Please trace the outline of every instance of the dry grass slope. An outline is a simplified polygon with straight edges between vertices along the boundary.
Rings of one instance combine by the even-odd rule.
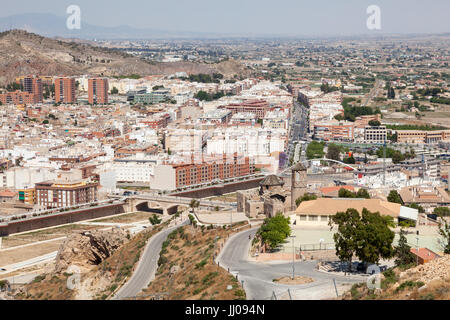
[[[155,280],[151,282],[148,288],[144,290],[143,295],[150,295],[160,293],[167,293],[166,299],[173,300],[226,300],[245,299],[245,292],[238,281],[233,276],[213,262],[213,257],[216,248],[215,242],[220,239],[225,239],[230,233],[229,229],[217,228],[212,229],[202,228],[195,228],[192,226],[187,226],[174,231],[163,245],[162,253],[158,263],[158,268]],[[232,290],[227,290],[228,285],[232,287]],[[152,299],[147,296],[142,299]]]

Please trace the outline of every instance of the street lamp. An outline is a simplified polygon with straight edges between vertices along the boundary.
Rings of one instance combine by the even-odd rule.
[[[294,265],[295,259],[295,255],[294,238],[297,236],[293,235],[295,236],[290,236],[290,238],[292,238],[293,257],[292,264],[292,280],[294,280],[295,274],[295,263]]]
[[[419,263],[418,261],[419,255],[419,231],[418,229],[416,235],[417,233],[416,241],[417,239],[417,250],[416,261],[416,265],[420,264]]]

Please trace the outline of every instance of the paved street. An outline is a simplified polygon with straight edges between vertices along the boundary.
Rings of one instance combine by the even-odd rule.
[[[288,146],[287,153],[289,160],[293,156],[296,151],[295,148],[295,142],[301,140],[305,140],[307,136],[308,122],[308,110],[296,101],[294,101],[294,105],[289,125],[290,125],[290,133]]]
[[[164,230],[151,237],[145,248],[136,268],[131,277],[119,291],[114,295],[113,300],[119,300],[136,296],[143,289],[147,287],[150,281],[154,279],[157,268],[157,263],[162,246],[162,244],[165,240],[170,232],[180,227],[189,223],[189,220],[186,220],[181,223],[173,227]]]
[[[292,275],[292,262],[282,262],[260,263],[252,262],[248,261],[247,254],[249,250],[251,241],[249,235],[253,238],[257,229],[255,228],[236,234],[228,240],[217,260],[222,267],[226,269],[229,268],[231,273],[238,276],[239,281],[244,281],[244,288],[247,294],[247,299],[251,300],[256,299],[270,299],[274,292],[277,297],[286,295],[289,288],[293,299],[305,300],[310,299],[327,299],[336,297],[333,281],[334,278],[337,284],[339,295],[342,294],[344,284],[348,289],[348,286],[354,283],[364,281],[365,278],[340,276],[317,271],[315,268],[317,263],[316,261],[299,261],[295,262],[295,274],[312,278],[314,282],[302,285],[286,285],[273,283],[272,279]]]

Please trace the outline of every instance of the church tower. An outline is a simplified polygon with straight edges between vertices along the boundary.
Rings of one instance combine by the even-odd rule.
[[[299,162],[291,168],[292,173],[291,178],[291,210],[293,211],[297,209],[296,203],[296,199],[303,196],[307,190],[307,170],[305,166]]]

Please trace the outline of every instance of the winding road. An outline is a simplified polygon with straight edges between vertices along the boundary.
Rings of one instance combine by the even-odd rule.
[[[154,279],[157,268],[157,262],[162,248],[162,244],[170,233],[174,230],[182,226],[189,224],[189,220],[185,220],[182,222],[175,226],[166,229],[158,233],[150,238],[139,261],[137,266],[131,277],[113,297],[112,300],[120,300],[136,296],[140,292],[149,285],[150,282]]]
[[[315,281],[311,283],[300,285],[287,285],[274,283],[273,279],[292,275],[292,262],[273,262],[269,263],[265,262],[253,262],[248,260],[248,253],[251,242],[249,235],[253,238],[257,230],[255,227],[254,229],[247,230],[230,237],[217,260],[222,268],[229,269],[232,274],[237,275],[240,282],[244,281],[244,289],[249,300],[258,299],[256,300],[270,299],[274,294],[279,297],[284,295],[287,298],[288,288],[293,299],[303,300],[316,299],[325,299],[336,298],[336,289],[334,285],[333,278],[335,280],[339,296],[343,291],[343,287],[347,288],[355,283],[365,281],[365,278],[343,276],[317,271],[316,267],[317,261],[297,261],[294,263],[295,267],[295,275],[310,277]]]

